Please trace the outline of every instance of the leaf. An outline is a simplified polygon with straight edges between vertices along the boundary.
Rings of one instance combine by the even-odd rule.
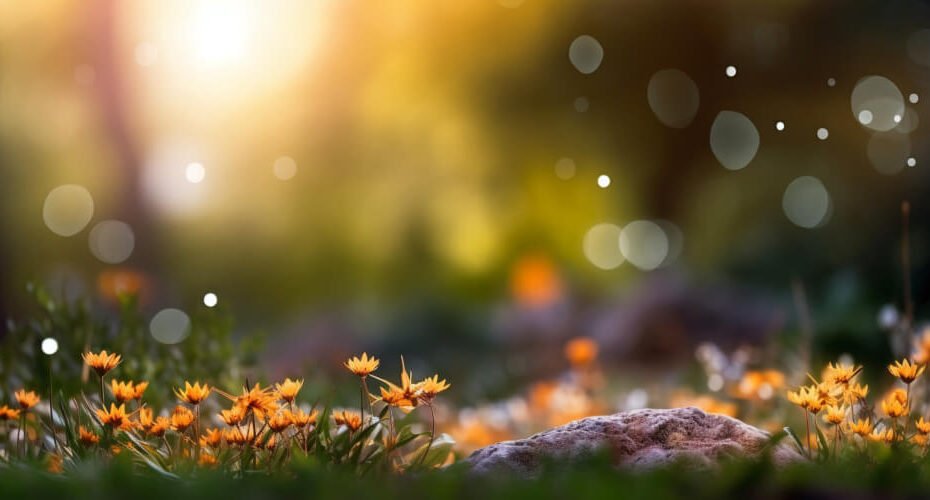
[[[434,468],[442,466],[446,461],[455,444],[455,440],[450,435],[443,433],[434,440],[431,446],[427,443],[408,456],[412,462],[426,468]]]

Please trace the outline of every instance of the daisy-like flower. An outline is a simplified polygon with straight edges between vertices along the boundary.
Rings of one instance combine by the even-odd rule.
[[[240,445],[244,444],[249,441],[248,432],[243,432],[241,428],[237,427],[231,427],[223,431],[223,437],[226,442],[231,445]]]
[[[245,408],[238,406],[234,406],[229,410],[221,410],[220,415],[221,418],[227,425],[232,426],[239,425],[245,417]]]
[[[202,453],[198,460],[198,464],[202,467],[211,467],[211,468],[216,466],[218,462],[216,457],[210,454],[206,453]]]
[[[338,425],[344,425],[352,432],[356,431],[361,428],[362,422],[361,417],[358,413],[346,410],[343,410],[339,412],[333,412],[333,420]]]
[[[33,391],[27,391],[24,389],[20,389],[14,393],[14,397],[22,410],[28,410],[38,404],[40,400],[37,394]]]
[[[914,382],[919,375],[922,374],[926,367],[927,366],[915,363],[911,363],[908,359],[904,359],[888,366],[888,370],[893,376],[898,378],[907,385]]]
[[[925,447],[928,443],[928,434],[916,433],[911,438],[911,442],[918,446]]]
[[[417,406],[420,389],[420,383],[412,383],[412,373],[407,373],[404,361],[402,356],[401,361],[401,384],[398,386],[386,380],[378,378],[378,380],[388,384],[388,388],[380,387],[381,398],[386,404],[404,409],[410,409]]]
[[[270,418],[267,423],[272,432],[277,433],[283,432],[285,430],[292,424],[289,414],[289,412],[279,412]]]
[[[219,446],[222,440],[222,432],[218,429],[215,428],[207,430],[199,439],[200,447],[208,447],[215,448]]]
[[[110,388],[114,398],[120,403],[126,402],[135,399],[136,392],[132,381],[125,382],[121,382],[115,379],[111,379]]]
[[[277,393],[280,398],[289,403],[292,403],[296,397],[303,384],[303,380],[297,380],[295,381],[288,378],[282,383],[276,384]]]
[[[835,364],[831,363],[826,366],[824,377],[824,381],[832,384],[843,385],[847,384],[862,370],[861,366],[846,365],[839,363]]]
[[[96,409],[96,413],[102,424],[114,429],[127,429],[131,427],[130,419],[125,410],[125,404],[121,404],[117,407],[115,403],[111,403],[109,410],[103,409]]]
[[[448,389],[451,385],[447,383],[444,379],[440,381],[438,374],[432,377],[428,377],[418,384],[420,389],[419,398],[428,404],[440,393]]]
[[[851,433],[858,435],[862,437],[866,437],[872,432],[872,427],[870,419],[859,419],[854,422],[849,422],[847,425],[847,430]]]
[[[13,420],[18,419],[20,416],[21,410],[12,408],[6,405],[2,405],[4,406],[0,406],[0,421]]]
[[[82,353],[82,357],[85,363],[95,371],[101,377],[121,363],[121,356],[114,353],[108,354],[106,350],[103,350],[99,353],[95,354],[91,352]]]
[[[375,357],[369,357],[364,351],[361,357],[353,357],[348,359],[344,364],[345,367],[354,374],[360,377],[366,377],[377,369],[381,362]]]
[[[202,385],[198,382],[195,382],[193,386],[189,382],[185,381],[185,388],[176,388],[175,393],[179,400],[192,405],[198,405],[209,396],[211,389],[206,383]]]
[[[893,395],[891,397],[887,398],[881,402],[882,411],[890,418],[897,418],[907,414],[906,401],[904,403],[898,398]]]
[[[883,429],[875,428],[869,436],[870,440],[877,442],[892,443],[895,439],[895,435],[893,429]]]
[[[176,406],[171,416],[171,427],[178,432],[183,433],[193,423],[195,418],[193,412],[185,406]]]
[[[243,416],[247,416],[250,412],[256,416],[259,420],[263,420],[277,411],[278,407],[277,399],[274,393],[268,388],[261,388],[257,382],[251,389],[243,387],[242,393],[237,396],[233,395],[217,390],[218,393],[230,400],[243,412]]]
[[[806,410],[809,405],[809,401],[806,394],[806,388],[802,386],[796,391],[787,391],[787,397],[788,401],[795,405],[799,406],[801,408]]]
[[[162,437],[171,426],[171,420],[166,417],[162,416],[158,416],[148,430],[149,434],[150,434],[156,437]]]
[[[289,417],[293,425],[299,428],[305,427],[309,425],[315,425],[317,421],[318,413],[317,411],[313,411],[309,414],[298,408],[295,412],[290,412]]]
[[[149,384],[147,381],[142,381],[134,385],[134,390],[133,399],[141,401],[143,395]]]
[[[138,420],[140,427],[148,431],[154,423],[153,414],[152,408],[144,407],[139,409]]]
[[[824,421],[833,425],[838,425],[844,421],[846,413],[846,408],[844,407],[833,405],[826,406],[826,410],[823,416]]]
[[[848,405],[852,405],[865,399],[868,393],[869,389],[868,385],[861,385],[857,383],[847,385],[843,393],[843,402]]]
[[[100,439],[98,435],[81,425],[79,428],[79,439],[81,443],[85,446],[92,446],[98,444]]]
[[[577,337],[570,340],[565,344],[564,351],[564,355],[571,365],[578,367],[587,366],[594,362],[597,357],[599,348],[597,343],[589,337]]]
[[[916,423],[916,428],[920,434],[930,434],[930,421],[926,421],[922,415]]]

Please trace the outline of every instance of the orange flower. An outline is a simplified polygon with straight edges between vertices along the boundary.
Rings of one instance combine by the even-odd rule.
[[[906,384],[912,383],[925,370],[926,366],[915,363],[911,363],[908,359],[904,359],[888,366],[889,373],[898,378]]]
[[[926,446],[928,443],[928,435],[919,433],[915,434],[911,437],[911,441],[915,444],[922,447]]]
[[[154,424],[152,408],[144,407],[139,409],[139,413],[138,420],[140,425],[143,429],[148,430]]]
[[[82,357],[85,363],[94,370],[101,377],[121,363],[121,356],[114,353],[108,354],[106,350],[104,350],[97,354],[89,352],[83,353]]]
[[[198,464],[203,467],[212,467],[216,466],[218,462],[216,457],[210,454],[206,453],[202,453],[199,458]]]
[[[199,442],[202,448],[208,446],[214,448],[218,447],[221,442],[222,438],[222,432],[218,429],[215,428],[207,430],[199,439]]]
[[[300,428],[315,424],[317,420],[318,415],[318,411],[313,411],[309,414],[303,412],[303,411],[299,409],[294,412],[291,412],[289,416],[291,420],[293,425]]]
[[[137,400],[141,400],[145,391],[147,388],[149,383],[146,381],[142,381],[134,385],[134,392],[133,399]]]
[[[184,432],[193,422],[195,417],[192,411],[183,406],[176,406],[171,416],[171,425],[173,429],[179,432]]]
[[[82,444],[86,446],[90,446],[95,445],[99,442],[99,436],[82,425],[79,428],[79,439]]]
[[[122,404],[118,407],[112,402],[109,410],[101,409],[97,409],[96,413],[102,424],[110,427],[114,429],[127,429],[131,427],[131,423],[129,417],[126,413],[124,404]]]
[[[277,392],[280,398],[289,403],[293,402],[297,395],[303,384],[303,380],[292,381],[292,380],[288,378],[282,383],[276,384]]]
[[[897,398],[893,395],[881,402],[882,411],[890,418],[899,418],[907,413],[906,403]]]
[[[823,378],[828,384],[844,385],[847,384],[862,370],[861,366],[846,365],[839,363],[835,364],[831,363],[827,365]]]
[[[920,338],[915,340],[912,358],[917,364],[925,364],[930,362],[930,328],[925,328]]]
[[[249,440],[249,436],[245,433],[238,427],[233,427],[223,431],[224,440],[228,443],[232,445],[241,445],[245,443]]]
[[[930,421],[927,421],[921,416],[915,425],[919,433],[924,434],[930,434]]]
[[[420,383],[412,384],[412,373],[407,373],[403,357],[401,357],[401,384],[398,386],[386,380],[376,377],[381,381],[388,384],[388,388],[380,387],[381,398],[386,404],[407,410],[411,409],[417,405],[420,388]]]
[[[21,409],[27,410],[37,405],[40,400],[36,393],[32,391],[28,391],[28,393],[25,389],[21,389],[15,392],[14,396]]]
[[[13,420],[18,419],[22,410],[16,409],[11,408],[6,405],[2,405],[4,406],[0,406],[0,421]]]
[[[833,425],[838,425],[845,420],[846,408],[841,406],[830,405],[826,407],[826,411],[823,417],[824,421]]]
[[[135,399],[135,395],[136,393],[132,381],[125,382],[121,382],[115,379],[111,379],[110,390],[116,400],[121,403]]]
[[[427,403],[429,403],[440,393],[451,387],[444,379],[440,381],[437,374],[432,377],[428,377],[419,383],[420,391],[420,398]]]
[[[205,399],[208,397],[211,391],[210,387],[206,384],[200,385],[198,381],[192,386],[190,383],[185,381],[185,388],[175,388],[175,394],[180,400],[192,405],[198,405]]]
[[[347,360],[343,365],[354,374],[360,377],[365,377],[379,368],[380,361],[374,357],[368,357],[367,353],[363,353],[361,357],[353,357]]]
[[[283,432],[285,430],[290,426],[292,422],[288,414],[290,412],[279,412],[270,418],[267,423],[272,432],[277,433]]]
[[[150,434],[156,437],[162,437],[166,432],[170,426],[171,422],[168,418],[163,416],[158,416],[154,421],[150,428],[147,430]]]
[[[865,399],[868,393],[869,389],[868,385],[862,385],[858,384],[849,384],[845,389],[843,395],[843,400],[848,406]]]
[[[234,402],[235,406],[240,408],[243,413],[243,417],[252,412],[259,420],[265,420],[265,417],[276,412],[278,408],[276,397],[268,388],[261,388],[257,382],[251,390],[244,387],[241,394],[236,396],[217,390],[221,395]]]
[[[361,417],[358,413],[345,410],[333,413],[334,422],[338,425],[344,425],[349,428],[349,430],[354,432],[361,428],[362,422]]]
[[[416,400],[414,399],[407,398],[404,391],[400,388],[392,385],[389,389],[382,387],[380,389],[382,401],[391,406],[403,408],[413,408],[416,404]]]
[[[241,423],[245,416],[245,408],[238,406],[234,406],[229,410],[221,410],[220,416],[223,421],[228,425],[232,426],[237,425]]]
[[[587,366],[594,362],[598,354],[598,345],[591,337],[576,337],[567,342],[564,349],[564,353],[567,359],[573,366],[580,367]]]
[[[847,428],[850,433],[856,434],[862,437],[866,437],[872,432],[872,426],[869,418],[864,420],[860,419],[853,423],[851,422],[847,424]]]

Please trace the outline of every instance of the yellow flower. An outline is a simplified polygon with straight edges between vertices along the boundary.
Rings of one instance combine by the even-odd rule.
[[[808,405],[808,400],[807,400],[804,387],[800,387],[798,391],[787,391],[787,398],[789,402],[798,406],[806,410]]]
[[[288,378],[282,383],[276,384],[277,392],[280,398],[289,403],[293,402],[297,394],[302,387],[303,383],[303,380],[292,381],[292,380]]]
[[[154,421],[148,431],[151,435],[158,437],[162,437],[166,432],[170,426],[171,422],[168,418],[163,416],[158,416]]]
[[[349,430],[354,432],[361,428],[362,422],[361,417],[358,413],[345,410],[340,411],[342,412],[334,412],[333,415],[334,422],[338,425],[344,425],[349,428]]]
[[[925,365],[915,363],[911,363],[907,358],[902,361],[896,362],[888,366],[889,373],[898,378],[906,384],[912,383],[925,370]]]
[[[404,391],[400,388],[396,386],[392,386],[387,389],[383,387],[380,388],[381,396],[382,401],[391,406],[403,408],[413,408],[416,404],[416,400],[414,399],[407,398]]]
[[[833,384],[844,385],[849,383],[861,370],[861,366],[846,365],[839,363],[835,364],[829,363],[826,368],[823,379],[826,383]]]
[[[152,409],[147,407],[139,408],[139,413],[138,420],[140,425],[143,429],[147,430],[151,428],[154,423],[153,417],[153,413]]]
[[[869,435],[869,439],[876,442],[881,442],[890,443],[895,440],[895,435],[893,429],[887,429],[883,430],[876,428]]]
[[[846,408],[834,405],[830,405],[826,407],[826,411],[823,417],[824,421],[833,425],[838,425],[845,420]]]
[[[412,384],[412,374],[406,371],[404,360],[402,356],[401,361],[401,384],[398,386],[388,381],[378,378],[380,380],[388,384],[388,388],[380,387],[381,398],[386,404],[404,409],[411,409],[417,405],[420,388],[420,383]]]
[[[292,422],[289,415],[289,412],[279,412],[271,417],[268,421],[268,426],[272,432],[277,433],[283,432],[285,430],[290,426]]]
[[[25,389],[21,389],[15,392],[14,396],[21,409],[27,410],[37,405],[40,399],[36,393],[32,391],[28,391],[28,393]]]
[[[206,453],[202,453],[199,458],[198,464],[203,467],[213,467],[217,465],[217,458],[210,454]]]
[[[83,353],[82,357],[85,363],[94,370],[101,377],[121,363],[121,356],[114,353],[108,354],[106,350],[104,350],[96,354],[89,352]]]
[[[869,388],[868,385],[853,384],[849,384],[845,389],[843,393],[843,402],[848,405],[852,405],[865,399],[868,393]]]
[[[200,385],[198,381],[193,385],[186,381],[185,382],[185,388],[176,388],[175,391],[176,396],[182,401],[192,405],[198,405],[205,399],[208,397],[211,391],[210,387],[206,384]]]
[[[46,469],[49,473],[56,474],[61,474],[63,471],[62,463],[63,465],[63,460],[61,456],[57,454],[49,454],[48,457],[48,461],[46,465]]]
[[[365,377],[379,368],[380,361],[374,357],[368,357],[367,353],[363,352],[362,356],[349,358],[344,364],[345,367],[354,374],[360,377]]]
[[[294,412],[290,413],[289,417],[294,425],[301,428],[309,425],[313,425],[317,422],[318,412],[313,410],[310,414],[308,414],[299,409]]]
[[[916,428],[920,434],[930,434],[930,421],[927,421],[921,416],[916,423]]]
[[[132,381],[125,382],[121,382],[115,379],[111,379],[110,390],[116,400],[121,403],[135,399],[136,392],[134,387]]]
[[[856,422],[847,424],[847,428],[849,432],[864,437],[868,436],[871,433],[872,429],[871,423],[869,419],[861,420],[863,419],[858,419]]]
[[[79,439],[82,444],[86,446],[90,446],[95,445],[99,442],[99,436],[82,425],[79,428]]]
[[[420,391],[420,398],[427,403],[432,401],[438,393],[442,392],[449,388],[452,385],[448,384],[445,379],[440,381],[437,374],[432,377],[428,377],[419,383]]]
[[[912,358],[917,364],[925,364],[930,362],[930,328],[926,328],[919,339],[915,340]]]
[[[173,429],[179,432],[184,432],[193,422],[195,417],[192,411],[183,406],[176,406],[171,416],[171,425]]]
[[[907,398],[907,393],[904,389],[897,388],[892,391],[888,397],[890,399],[894,399],[902,405],[906,405],[908,403]]]
[[[237,425],[242,422],[245,416],[245,408],[238,406],[234,406],[229,410],[221,410],[220,416],[223,421],[228,425],[233,426]]]
[[[565,356],[571,365],[578,367],[587,366],[594,362],[598,354],[598,344],[591,337],[577,337],[568,341],[564,348],[564,352]]]
[[[127,429],[131,427],[131,423],[129,417],[126,413],[124,403],[117,407],[114,403],[111,403],[109,410],[103,409],[96,409],[96,413],[102,424],[110,427],[114,429]]]
[[[134,385],[134,392],[133,399],[137,400],[141,400],[142,397],[149,384],[147,381],[142,381]]]
[[[233,427],[223,431],[223,437],[225,441],[231,445],[241,445],[245,443],[250,440],[251,432],[244,432],[238,427]]]
[[[893,395],[881,402],[882,411],[890,418],[897,418],[907,414],[906,404],[901,402],[900,400]]]
[[[208,430],[200,437],[199,442],[202,448],[208,446],[214,448],[218,447],[222,440],[222,432],[218,429],[214,428]]]
[[[911,437],[911,441],[915,444],[922,447],[927,445],[928,441],[928,435],[919,433],[915,434]]]
[[[11,408],[6,405],[2,405],[4,406],[0,406],[0,421],[13,420],[18,419],[22,410],[16,409]]]
[[[277,410],[278,406],[276,397],[269,388],[261,388],[257,382],[252,389],[243,388],[242,392],[239,396],[234,396],[221,391],[217,390],[221,395],[234,402],[234,405],[242,411],[244,417],[251,411],[259,420],[265,420],[266,415],[274,414]]]

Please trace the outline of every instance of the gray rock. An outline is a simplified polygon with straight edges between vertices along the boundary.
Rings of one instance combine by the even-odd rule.
[[[570,464],[602,450],[608,452],[616,466],[634,470],[646,470],[684,461],[698,468],[714,469],[724,458],[758,457],[764,452],[771,437],[769,433],[733,418],[716,414],[707,414],[696,407],[672,409],[646,409],[581,419],[534,435],[528,438],[497,443],[475,451],[467,460],[474,473],[501,473],[530,478],[538,475],[546,461]],[[780,466],[807,460],[797,450],[789,437],[770,448],[771,460]]]

